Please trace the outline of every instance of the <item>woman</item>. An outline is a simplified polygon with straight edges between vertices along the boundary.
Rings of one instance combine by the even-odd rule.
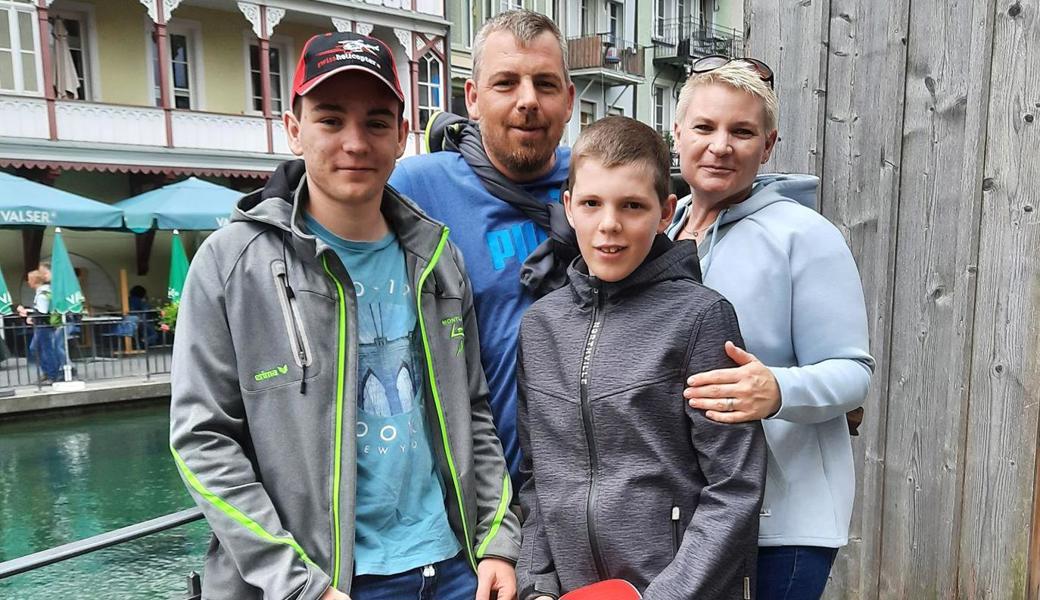
[[[64,351],[58,345],[60,339],[55,328],[50,325],[49,320],[51,297],[51,272],[47,263],[41,263],[38,268],[27,274],[28,285],[34,290],[34,300],[31,312],[20,306],[18,308],[19,316],[28,317],[27,322],[33,326],[33,333],[29,348],[30,354],[36,357],[41,372],[40,383],[45,384],[60,380],[64,361]]]
[[[760,519],[758,578],[758,599],[819,599],[838,548],[846,544],[855,491],[853,458],[845,413],[863,403],[874,364],[868,352],[867,320],[861,285],[854,260],[839,231],[813,209],[818,178],[801,175],[756,175],[768,159],[776,141],[777,102],[770,69],[758,60],[711,57],[698,61],[680,96],[674,132],[683,177],[691,187],[691,195],[681,200],[668,234],[674,239],[696,240],[705,284],[726,296],[736,309],[747,351],[727,342],[725,350],[741,367],[691,376],[684,394],[694,408],[704,409],[716,421],[734,423],[762,419],[769,449],[766,491]]]

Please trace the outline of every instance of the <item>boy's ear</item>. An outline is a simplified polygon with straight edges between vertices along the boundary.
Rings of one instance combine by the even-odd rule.
[[[304,152],[299,138],[300,132],[300,123],[292,111],[285,111],[283,115],[283,123],[289,147],[292,153],[297,156],[301,156]]]
[[[396,158],[400,159],[403,155],[406,149],[407,140],[410,125],[407,118],[402,118],[398,124],[398,134],[399,138],[398,140]]]
[[[574,228],[574,223],[572,213],[571,199],[571,195],[569,190],[565,190],[563,193],[563,202],[565,209],[565,213],[569,224]]]
[[[671,193],[662,205],[662,215],[657,229],[657,233],[663,233],[671,223],[674,215],[677,202],[677,196]]]

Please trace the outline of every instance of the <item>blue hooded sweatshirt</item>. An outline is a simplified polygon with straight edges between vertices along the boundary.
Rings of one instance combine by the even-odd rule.
[[[781,408],[763,423],[769,451],[765,495],[760,518],[760,546],[798,545],[840,547],[846,544],[855,494],[854,462],[845,413],[863,404],[875,362],[869,354],[867,318],[860,278],[852,255],[838,229],[814,210],[818,178],[805,175],[759,175],[749,198],[722,211],[705,237],[700,253],[704,284],[723,294],[734,305],[747,350],[772,370],[781,391]],[[690,195],[681,200],[667,234],[674,239],[680,233],[691,204]]]

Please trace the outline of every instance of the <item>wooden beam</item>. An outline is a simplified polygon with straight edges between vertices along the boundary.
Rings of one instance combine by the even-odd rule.
[[[1028,565],[1035,487],[1038,423],[1040,419],[1040,265],[1035,261],[1040,243],[1040,221],[1036,216],[1040,203],[1036,182],[1040,173],[1040,54],[1035,49],[1040,47],[1040,0],[1025,0],[988,6],[993,30],[992,43],[968,50],[984,54],[991,48],[991,67],[963,73],[965,79],[982,89],[984,105],[988,103],[988,122],[978,144],[984,155],[984,167],[979,170],[969,200],[981,210],[977,278],[969,390],[958,583],[960,596],[967,598],[1025,598],[1029,572],[1039,567]],[[975,98],[968,96],[968,108]]]
[[[40,47],[43,76],[44,97],[45,97],[48,120],[49,140],[58,140],[55,102],[56,96],[54,78],[54,58],[51,52],[50,41],[51,35],[50,31],[48,3],[44,0],[37,0],[37,12]]]
[[[144,276],[148,274],[150,267],[150,257],[154,242],[155,234],[154,228],[142,233],[134,234],[135,247],[136,271],[137,276]]]
[[[1034,457],[1034,476],[1032,520],[1030,528],[1030,543],[1028,557],[1027,585],[1025,597],[1029,600],[1040,600],[1040,443],[1034,450],[1038,453]],[[1040,433],[1037,438],[1040,439]]]
[[[27,274],[38,267],[41,257],[42,245],[45,229],[44,227],[36,227],[34,226],[21,229],[23,256],[23,273]]]
[[[909,16],[909,0],[896,0],[872,5],[857,0],[831,0],[829,46],[823,170],[821,174],[821,212],[841,230],[855,256],[860,271],[870,325],[871,353],[878,362],[865,407],[865,418],[860,437],[853,440],[857,483],[857,499],[851,525],[849,544],[836,557],[828,598],[877,598],[881,559],[881,540],[884,530],[884,464],[888,411],[890,357],[888,352],[893,327],[892,308],[900,200],[899,189],[903,126],[903,101],[905,90],[906,38]],[[810,122],[814,115],[810,113],[802,117]]]
[[[166,146],[172,148],[174,144],[172,120],[172,104],[170,80],[171,70],[171,59],[169,53],[169,42],[167,28],[167,17],[164,12],[164,3],[160,0],[155,0],[157,18],[154,24],[153,36],[156,43],[157,56],[159,64],[159,74],[160,102],[164,112],[164,116],[166,136]]]
[[[749,55],[764,61],[778,73],[775,83],[777,94],[781,98],[780,115],[780,139],[766,168],[777,171],[819,174],[822,169],[823,122],[826,88],[829,0],[745,0],[745,13],[748,35],[745,41]]]
[[[968,501],[963,496],[970,391],[966,374],[972,370],[972,346],[976,320],[977,271],[981,213],[978,200],[986,136],[989,71],[993,33],[993,0],[971,0],[959,5],[942,0],[914,0],[910,13],[903,112],[903,144],[900,165],[900,198],[892,321],[895,326],[890,340],[884,486],[879,598],[957,598],[957,574],[962,513]]]
[[[258,38],[258,60],[260,68],[262,103],[262,112],[265,122],[267,141],[267,153],[273,153],[273,132],[271,108],[271,100],[272,92],[270,84],[270,52],[269,35],[267,21],[267,7],[260,4],[259,9],[261,35]]]

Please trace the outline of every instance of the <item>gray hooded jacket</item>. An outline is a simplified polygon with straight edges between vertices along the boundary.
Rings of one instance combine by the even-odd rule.
[[[301,229],[299,194],[306,181],[298,164],[296,170],[281,168],[267,188],[244,197],[228,226],[210,236],[193,260],[180,306],[172,372],[171,449],[183,479],[214,532],[204,567],[204,598],[257,598],[310,600],[318,598],[330,584],[347,593],[352,580],[356,474],[357,304],[351,279],[333,250]],[[459,254],[447,240],[448,230],[387,187],[381,208],[403,249],[416,300],[425,367],[426,399],[433,453],[447,492],[446,505],[449,521],[471,565],[487,555],[515,561],[519,550],[519,524],[510,509],[510,481],[487,401],[470,286]]]
[[[599,580],[621,577],[636,586],[648,600],[748,599],[754,593],[759,513],[765,480],[766,450],[761,423],[720,424],[688,406],[681,396],[686,375],[734,365],[724,352],[725,340],[743,345],[733,307],[721,295],[697,283],[696,253],[691,241],[672,244],[659,235],[649,257],[632,275],[617,283],[604,283],[585,274],[580,258],[570,270],[570,285],[542,298],[527,311],[521,326],[518,366],[520,442],[525,456],[520,470],[527,478],[519,494],[524,516],[522,553],[516,569],[521,600],[547,595],[555,596]]]

